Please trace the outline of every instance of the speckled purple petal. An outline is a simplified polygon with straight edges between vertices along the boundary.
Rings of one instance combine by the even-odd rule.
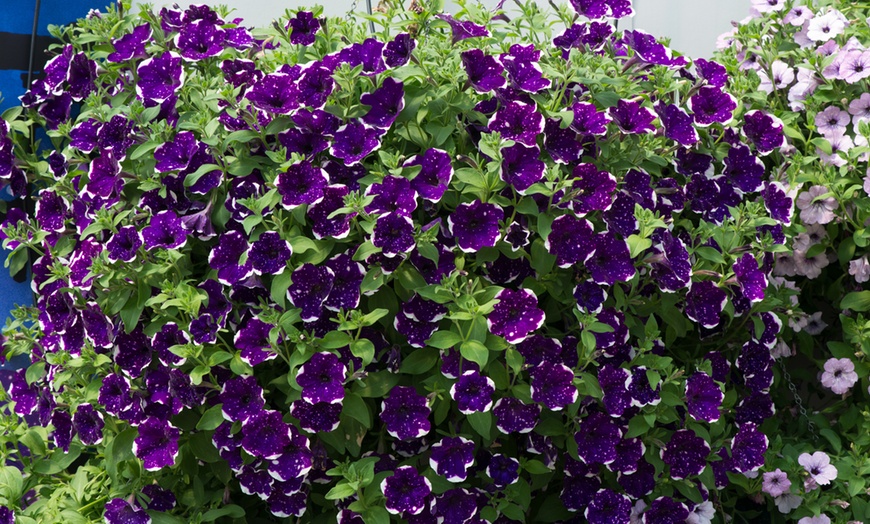
[[[438,475],[445,477],[447,481],[455,483],[464,481],[468,475],[468,469],[474,462],[474,456],[475,446],[473,442],[462,437],[446,437],[432,446],[429,462],[432,469],[436,471]]]
[[[686,297],[685,308],[685,313],[689,318],[704,327],[709,329],[717,326],[720,321],[720,316],[727,301],[727,293],[711,281],[702,281],[698,282],[693,282]]]
[[[413,387],[397,386],[392,389],[389,395],[382,402],[380,418],[384,423],[388,433],[395,438],[403,441],[419,438],[429,433],[431,426],[428,418],[431,412],[425,396],[419,395]]]
[[[513,290],[503,289],[496,294],[495,298],[499,300],[487,319],[487,325],[491,333],[498,336],[502,336],[510,343],[514,344],[522,341],[543,325],[545,318],[544,311],[538,307],[538,299],[533,291],[526,289]]]
[[[488,122],[488,129],[492,132],[499,132],[503,139],[516,141],[530,147],[535,146],[537,137],[544,130],[544,117],[536,111],[536,107],[523,102],[511,101],[499,109]]]
[[[590,414],[580,422],[579,432],[575,433],[574,438],[578,446],[578,455],[586,464],[610,464],[617,458],[616,448],[622,437],[622,429],[606,415],[596,412]]]
[[[474,202],[459,204],[452,214],[448,215],[448,226],[460,249],[465,252],[475,252],[484,247],[494,247],[500,235],[499,223],[504,217],[504,211],[495,204],[475,200]]]
[[[502,163],[500,173],[501,179],[512,186],[518,193],[523,194],[530,186],[543,178],[546,167],[545,163],[540,159],[540,149],[536,146],[528,147],[520,143],[502,149]]]
[[[531,396],[533,401],[541,403],[552,411],[559,411],[573,403],[577,400],[579,394],[574,382],[574,372],[563,364],[554,364],[545,361],[530,371],[531,379]]]

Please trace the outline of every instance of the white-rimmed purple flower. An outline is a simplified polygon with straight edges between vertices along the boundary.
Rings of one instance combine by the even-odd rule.
[[[764,465],[764,455],[767,449],[768,443],[768,438],[762,433],[757,428],[754,424],[748,423],[741,426],[731,443],[732,465],[735,472],[744,473],[756,470]]]
[[[311,432],[330,432],[335,430],[340,424],[340,414],[343,406],[339,403],[331,404],[327,402],[321,402],[314,404],[309,403],[303,399],[298,399],[291,404],[290,412],[292,416],[299,420],[299,424],[301,428]]]
[[[315,42],[317,32],[321,26],[320,19],[315,18],[312,12],[304,11],[299,11],[294,18],[290,19],[287,24],[287,29],[291,30],[290,37],[290,42],[295,45],[310,46]]]
[[[704,327],[709,329],[718,325],[720,321],[720,316],[728,299],[727,293],[711,281],[702,281],[698,282],[693,282],[686,297],[685,308],[685,313],[690,319]]]
[[[608,414],[613,417],[620,417],[631,404],[631,397],[627,389],[627,385],[630,379],[628,370],[608,364],[604,364],[598,371],[598,380],[603,393],[602,402]]]
[[[265,399],[263,395],[263,389],[259,386],[255,377],[251,376],[242,376],[232,378],[224,383],[218,398],[222,404],[222,414],[225,419],[231,422],[243,422],[263,409],[265,405]]]
[[[584,515],[590,524],[605,524],[626,523],[630,521],[632,505],[631,500],[626,496],[606,488],[598,491],[594,496],[592,500],[584,511]]]
[[[280,275],[286,268],[289,260],[292,254],[292,249],[290,243],[280,237],[279,233],[272,231],[268,231],[261,234],[259,238],[253,243],[248,253],[248,260],[251,264],[253,269],[253,273],[259,275],[267,274],[272,275]]]
[[[699,136],[697,131],[693,126],[693,119],[685,111],[675,104],[667,104],[663,102],[659,102],[654,106],[664,129],[666,137],[671,139],[684,146],[691,146],[699,141]]]
[[[475,200],[474,202],[459,204],[453,213],[448,216],[448,228],[455,238],[458,246],[464,252],[475,252],[484,247],[494,247],[500,235],[499,223],[504,217],[504,211],[495,204]]]
[[[402,66],[408,63],[416,46],[416,41],[411,37],[409,33],[399,33],[394,39],[387,43],[383,51],[383,56],[385,64],[388,68],[394,68]]]
[[[421,166],[421,170],[411,181],[412,188],[425,200],[436,202],[440,201],[450,183],[454,171],[451,162],[450,154],[443,150],[431,148],[421,155],[414,155],[403,163],[403,167]]]
[[[706,441],[689,429],[675,431],[666,447],[661,452],[661,459],[670,466],[671,479],[683,479],[700,474],[707,465],[707,458],[711,450]]]
[[[507,73],[512,87],[528,93],[535,93],[551,86],[551,81],[543,77],[543,73],[538,63],[540,56],[540,51],[536,50],[534,45],[524,46],[520,44],[513,44],[507,53],[501,54],[501,60]]]
[[[702,127],[706,127],[714,123],[727,124],[732,120],[733,112],[737,107],[736,99],[731,95],[723,91],[719,88],[711,86],[702,86],[696,94],[691,97],[688,103],[688,107],[692,111],[695,124]]]
[[[599,284],[612,286],[619,281],[630,281],[636,273],[636,269],[633,264],[627,242],[619,238],[615,233],[607,231],[597,234],[595,238],[595,250],[591,257],[584,264],[589,271],[593,281]]]
[[[372,92],[361,95],[359,103],[370,106],[370,110],[362,117],[362,121],[370,126],[386,129],[390,128],[404,107],[404,94],[403,83],[390,77],[384,79],[381,87]]]
[[[489,32],[484,26],[476,24],[470,21],[462,21],[458,20],[449,14],[439,14],[434,17],[449,23],[452,33],[452,42],[454,45],[458,42],[469,38],[480,37],[486,37],[491,36]]]
[[[134,28],[131,32],[124,35],[120,38],[113,41],[112,44],[115,50],[107,56],[107,61],[117,63],[136,58],[142,58],[147,56],[145,49],[145,43],[151,41],[152,33],[150,24],[146,23]]]
[[[593,164],[581,163],[572,170],[573,181],[570,194],[570,207],[577,216],[583,216],[594,211],[606,211],[611,207],[613,200],[613,193],[616,188],[617,182],[615,176],[608,172],[600,170]]]
[[[837,468],[831,464],[829,456],[820,450],[811,455],[808,453],[802,453],[798,458],[799,464],[805,469],[816,484],[821,485],[826,485],[836,479],[838,472]]]
[[[332,311],[337,311],[342,308],[350,310],[358,307],[361,295],[360,287],[365,276],[365,267],[360,263],[352,260],[351,254],[341,253],[326,261],[325,265],[333,270],[334,276],[333,287],[323,306]]]
[[[609,416],[593,411],[580,422],[579,429],[573,436],[578,446],[577,454],[587,464],[609,464],[615,461],[617,457],[617,446],[622,438],[623,431]]]
[[[493,407],[493,412],[496,417],[496,426],[498,430],[506,434],[515,433],[528,433],[532,431],[536,425],[541,412],[541,407],[536,404],[525,404],[519,399],[509,397],[505,397],[498,400]]]
[[[473,370],[468,370],[463,373],[450,389],[450,394],[457,403],[458,408],[460,412],[466,415],[476,412],[488,412],[493,405],[492,396],[495,391],[495,385],[492,379],[483,375],[479,371]]]
[[[545,361],[530,370],[531,380],[530,388],[532,400],[541,403],[552,411],[559,411],[573,403],[577,400],[579,394],[577,388],[574,384],[574,372],[564,364],[555,364]]]
[[[297,66],[292,73],[279,72],[266,75],[250,88],[245,95],[254,107],[268,113],[289,114],[300,107],[298,82],[300,68]]]
[[[163,468],[173,466],[178,455],[178,442],[180,431],[166,420],[155,417],[150,417],[138,426],[139,435],[134,440],[132,449],[135,456],[143,461],[143,466],[146,471],[158,471]]]
[[[733,269],[739,285],[744,296],[752,303],[760,302],[764,299],[765,291],[768,282],[765,273],[759,269],[758,264],[754,256],[749,253],[745,253],[733,264]]]
[[[636,30],[632,31],[624,31],[622,40],[625,45],[633,49],[635,53],[635,58],[643,62],[654,65],[662,65],[674,69],[682,68],[687,65],[688,60],[682,56],[674,58],[671,50],[656,40],[655,36],[641,30]]]
[[[277,354],[272,348],[270,340],[270,332],[275,327],[271,324],[267,323],[256,317],[251,317],[236,333],[234,337],[234,344],[236,348],[240,350],[240,358],[250,366],[255,366],[263,362],[276,358]]]
[[[113,234],[106,246],[109,260],[128,262],[132,262],[135,258],[139,249],[143,244],[142,236],[134,225],[127,225],[120,228],[117,232]]]
[[[754,110],[747,112],[744,116],[744,122],[740,132],[752,142],[759,154],[765,155],[778,148],[784,144],[783,124],[778,118],[758,110]]]
[[[104,420],[103,415],[90,404],[79,404],[73,417],[73,425],[74,429],[82,443],[86,445],[97,445],[101,443],[103,439],[103,434]]]
[[[349,234],[351,221],[356,216],[356,212],[337,215],[329,219],[332,213],[345,206],[344,197],[348,195],[350,191],[346,185],[335,184],[323,188],[323,198],[318,202],[309,206],[307,214],[311,224],[313,236],[317,239],[321,239],[329,237],[340,239],[345,238]]]
[[[703,372],[697,372],[688,378],[686,385],[686,396],[687,410],[692,417],[699,421],[712,422],[719,420],[720,416],[719,408],[721,405],[724,395],[720,388],[709,375]]]
[[[474,464],[475,443],[462,437],[446,437],[432,446],[429,462],[432,469],[436,471],[438,475],[445,477],[447,481],[454,483],[463,482],[468,476],[468,469]]]
[[[381,482],[381,489],[386,499],[385,506],[388,512],[395,514],[406,513],[412,515],[420,514],[425,507],[432,488],[429,480],[419,474],[413,466],[400,466],[394,470],[393,475],[386,478]]]
[[[380,141],[383,131],[356,121],[352,121],[340,127],[336,132],[329,151],[331,155],[350,166],[357,164],[380,147]]]
[[[340,403],[344,397],[344,389],[343,385],[348,368],[331,352],[318,352],[313,355],[310,360],[299,368],[296,378],[297,383],[302,389],[302,398],[308,402],[314,404],[322,402],[326,402],[331,404]]]
[[[399,215],[408,216],[417,208],[417,192],[413,189],[409,180],[396,176],[387,176],[379,183],[370,185],[366,190],[366,196],[374,196],[373,200],[365,208],[366,212],[373,214],[378,213],[395,213]]]
[[[538,299],[533,291],[526,289],[513,290],[503,289],[497,293],[494,298],[500,301],[487,318],[487,325],[491,333],[498,336],[502,336],[510,343],[515,344],[525,339],[534,331],[538,329],[543,325],[545,318],[544,311],[538,307]]]
[[[143,510],[135,507],[125,500],[120,498],[115,498],[106,503],[103,517],[106,524],[152,524],[151,516]],[[11,519],[8,523],[12,524]]]
[[[187,239],[187,235],[180,219],[176,213],[170,210],[165,210],[159,212],[151,217],[149,224],[142,231],[142,236],[145,247],[149,251],[157,248],[172,249],[178,249],[184,246]]]
[[[289,437],[278,455],[269,459],[268,472],[276,481],[288,483],[288,487],[293,487],[294,492],[298,490],[304,477],[311,469],[313,465],[313,456],[309,447],[309,439],[301,433],[292,425],[286,425]]]
[[[287,292],[291,303],[302,310],[302,321],[309,322],[320,318],[323,306],[331,291],[334,283],[334,272],[326,266],[316,266],[307,262],[295,270],[292,275],[292,282]]]
[[[608,108],[607,112],[617,126],[623,133],[630,134],[638,134],[651,133],[655,131],[655,126],[653,125],[656,115],[651,109],[641,106],[639,102],[624,99],[620,99],[615,106]]]
[[[388,397],[382,401],[380,418],[384,423],[388,433],[395,438],[405,441],[419,438],[429,433],[431,426],[428,418],[431,412],[425,396],[419,395],[413,387],[403,386],[397,386],[392,389]]]
[[[263,410],[246,419],[242,426],[242,439],[241,446],[250,455],[267,460],[273,460],[281,456],[286,446],[290,444],[291,429],[284,421],[280,412],[272,410]]]
[[[492,478],[497,487],[504,487],[517,482],[519,475],[519,460],[502,454],[495,454],[491,459],[486,469],[487,475]]]
[[[415,247],[414,232],[414,224],[410,217],[395,213],[389,213],[378,217],[373,231],[372,242],[375,247],[381,248],[381,253],[385,256],[389,258],[408,253]]]
[[[689,516],[689,511],[686,505],[669,497],[659,497],[651,503],[649,507],[642,515],[641,524],[680,524],[686,522]]]
[[[324,190],[328,183],[326,174],[322,169],[306,161],[289,166],[286,171],[279,172],[274,185],[282,196],[282,204],[284,208],[291,210],[303,204],[315,204],[323,198]]]
[[[463,66],[468,77],[468,83],[479,93],[486,93],[501,87],[507,82],[503,75],[504,71],[504,67],[497,57],[486,55],[481,49],[471,49],[461,53],[461,58]]]
[[[825,371],[821,374],[821,382],[823,386],[830,389],[836,394],[844,394],[856,384],[858,380],[858,376],[855,370],[854,362],[848,358],[831,358],[826,361],[824,367]]]
[[[137,68],[138,80],[135,85],[138,96],[143,99],[158,102],[163,102],[177,92],[183,84],[184,80],[183,60],[181,56],[173,52],[164,52],[158,56],[149,58],[140,63]]]
[[[502,139],[515,141],[530,147],[536,145],[536,138],[544,130],[544,118],[536,109],[535,105],[517,101],[510,101],[499,109],[488,122],[488,129],[492,132],[499,132]]]
[[[724,87],[728,80],[728,76],[726,68],[722,65],[712,60],[709,61],[702,58],[694,59],[694,65],[698,76],[706,81],[708,85],[721,88]]]
[[[502,161],[500,173],[501,179],[512,186],[518,193],[523,194],[533,184],[540,181],[543,177],[546,167],[545,163],[540,158],[540,149],[536,146],[528,147],[520,143],[502,149]]]

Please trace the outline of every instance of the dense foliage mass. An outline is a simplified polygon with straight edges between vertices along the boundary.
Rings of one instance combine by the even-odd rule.
[[[856,496],[861,470],[845,467],[848,451],[784,445],[774,407],[782,371],[773,356],[787,353],[778,337],[798,291],[770,273],[789,251],[793,201],[780,155],[790,130],[765,107],[747,108],[727,90],[752,82],[712,61],[686,59],[642,31],[617,31],[611,22],[633,14],[629,0],[575,0],[547,14],[532,1],[509,13],[465,6],[455,15],[442,14],[437,3],[384,1],[369,26],[299,10],[268,28],[253,30],[209,7],[98,13],[59,33],[63,41],[41,78],[0,124],[0,175],[16,193],[36,199],[33,214],[10,209],[3,229],[13,271],[33,257],[34,308],[21,308],[6,331],[6,356],[29,354],[32,364],[15,376],[2,411],[0,522],[272,522],[300,516],[302,522],[487,522],[696,523],[751,521],[765,511],[762,489],[792,509],[802,466],[805,486],[844,485]],[[831,500],[809,495],[791,516],[813,516]],[[831,387],[843,388],[844,373],[832,371]]]
[[[845,1],[753,1],[753,14],[720,39],[721,59],[735,77],[731,92],[741,97],[747,109],[762,108],[781,120],[788,143],[765,159],[772,175],[795,199],[797,211],[788,242],[791,252],[778,254],[774,272],[778,281],[801,292],[781,315],[784,322],[781,349],[777,356],[790,373],[796,401],[789,406],[795,417],[782,421],[783,434],[773,439],[762,490],[776,501],[780,510],[808,523],[870,522],[867,481],[870,470],[870,414],[868,410],[868,384],[870,343],[866,313],[870,308],[868,249],[870,242],[870,173],[868,169],[870,125],[870,95],[868,85],[870,52],[864,47],[870,40],[867,4]]]

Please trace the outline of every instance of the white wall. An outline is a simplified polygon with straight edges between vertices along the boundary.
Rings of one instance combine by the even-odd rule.
[[[739,20],[748,15],[750,0],[633,0],[636,16],[627,22],[629,27],[645,30],[657,36],[670,38],[672,48],[692,57],[709,57],[715,49],[716,36],[731,29],[731,20]],[[313,5],[316,0],[308,2],[292,0],[192,0],[197,3],[205,3],[211,5],[224,4],[236,9],[235,15],[243,17],[248,26],[264,26],[283,13],[286,8],[304,5]],[[320,0],[328,16],[341,16],[348,12],[353,4],[354,0]],[[156,5],[178,3],[184,6],[185,0],[153,0]],[[362,12],[366,9],[366,0],[356,0],[356,8]],[[499,0],[482,0],[483,5],[494,7]],[[456,11],[454,3],[447,1],[447,10]],[[374,6],[378,0],[372,0]]]

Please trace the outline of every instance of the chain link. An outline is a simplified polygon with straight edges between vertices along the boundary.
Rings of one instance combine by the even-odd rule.
[[[349,10],[347,13],[345,18],[349,20],[357,8],[358,0],[353,0],[353,1]]]
[[[818,434],[816,430],[816,426],[813,421],[809,419],[807,411],[803,404],[802,399],[798,392],[796,387],[782,359],[779,360],[779,361],[784,380],[786,380],[788,387],[792,394],[801,416],[803,418],[807,421],[808,430],[810,431],[814,442],[818,440]]]

